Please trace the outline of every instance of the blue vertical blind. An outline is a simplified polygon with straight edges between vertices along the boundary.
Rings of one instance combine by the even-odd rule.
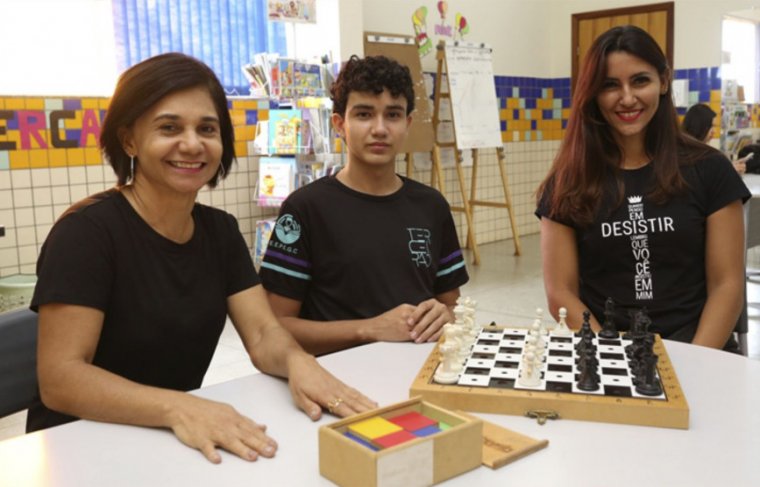
[[[248,94],[248,84],[240,68],[251,61],[256,52],[277,52],[283,56],[287,54],[284,28],[281,23],[267,21],[266,0],[112,0],[118,69],[123,70],[149,57],[166,52],[181,52],[195,57],[203,61],[213,69],[229,94]]]

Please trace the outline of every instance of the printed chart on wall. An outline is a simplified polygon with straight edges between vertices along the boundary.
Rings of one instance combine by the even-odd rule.
[[[496,92],[492,63],[492,50],[488,45],[457,41],[446,41],[445,46],[446,61],[457,146],[461,150],[467,149],[501,147],[502,143]]]

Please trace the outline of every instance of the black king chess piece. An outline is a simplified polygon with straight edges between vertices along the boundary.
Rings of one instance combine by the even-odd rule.
[[[616,328],[614,321],[615,308],[615,304],[612,298],[608,297],[605,302],[604,316],[605,318],[601,330],[598,335],[602,338],[609,339],[617,339],[620,335]]]

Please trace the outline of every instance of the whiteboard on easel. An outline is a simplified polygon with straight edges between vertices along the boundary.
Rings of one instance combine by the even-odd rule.
[[[446,41],[444,45],[453,119],[458,149],[490,148],[502,146],[498,104],[492,64],[492,50],[487,45],[460,41]]]

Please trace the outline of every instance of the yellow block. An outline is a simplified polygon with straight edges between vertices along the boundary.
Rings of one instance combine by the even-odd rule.
[[[347,426],[350,432],[370,440],[403,430],[403,428],[381,417],[373,417]]]

